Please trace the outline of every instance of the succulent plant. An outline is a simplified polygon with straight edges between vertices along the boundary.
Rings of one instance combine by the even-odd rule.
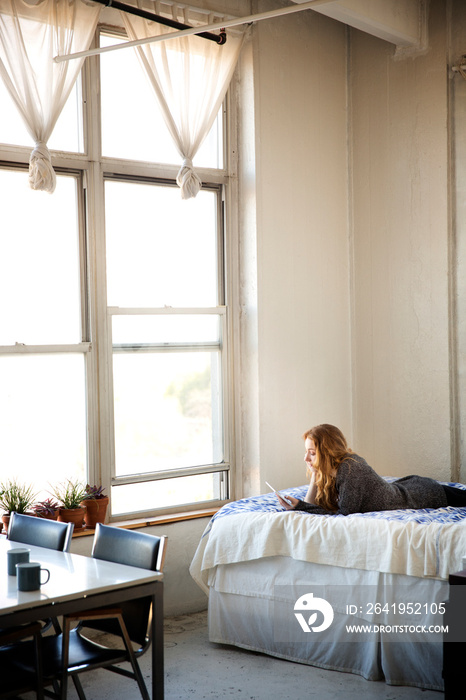
[[[106,488],[101,485],[99,486],[95,485],[91,486],[87,483],[85,490],[86,494],[83,500],[88,500],[101,499],[107,497],[103,492]]]
[[[48,498],[43,501],[41,501],[33,505],[32,508],[36,515],[41,516],[52,515],[60,508],[60,504],[56,501],[55,501],[50,498]]]

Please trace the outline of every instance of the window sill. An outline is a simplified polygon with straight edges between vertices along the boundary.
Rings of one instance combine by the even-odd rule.
[[[125,529],[138,529],[146,527],[163,525],[172,523],[201,518],[212,517],[221,507],[217,507],[207,509],[175,513],[147,518],[119,521],[112,522],[107,524]],[[96,530],[84,528],[73,533],[73,538],[80,537],[93,536]]]

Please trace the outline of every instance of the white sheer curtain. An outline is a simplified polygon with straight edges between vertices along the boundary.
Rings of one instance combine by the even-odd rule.
[[[1,0],[0,11],[0,73],[36,145],[30,156],[29,178],[30,186],[34,189],[54,192],[56,179],[52,166],[47,142],[70,93],[81,68],[83,59],[56,63],[52,60],[55,55],[71,53],[88,49],[97,24],[101,6],[82,0]]]
[[[183,160],[177,179],[183,199],[195,197],[203,184],[193,167],[193,158],[210,130],[226,93],[241,49],[243,34],[236,30],[228,33],[226,44],[222,45],[193,35],[135,47],[140,59],[153,87],[169,130]],[[130,41],[171,32],[175,30],[133,15],[121,13]],[[187,25],[196,26],[188,8],[174,5],[172,9],[172,18]],[[222,21],[218,15],[205,15],[205,24]],[[154,2],[149,10],[162,15],[159,2]],[[137,0],[138,7],[142,7],[142,0]],[[144,9],[148,10],[148,5],[144,3]]]

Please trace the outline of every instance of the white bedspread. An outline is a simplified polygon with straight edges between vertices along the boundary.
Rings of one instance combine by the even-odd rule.
[[[462,556],[466,556],[466,523],[435,523],[402,522],[366,517],[325,517],[288,511],[275,513],[242,512],[217,519],[208,526],[199,544],[190,568],[191,575],[201,588],[208,594],[207,582],[210,569],[220,564],[228,564],[279,555],[299,560],[343,567],[446,580],[450,572],[460,569]]]

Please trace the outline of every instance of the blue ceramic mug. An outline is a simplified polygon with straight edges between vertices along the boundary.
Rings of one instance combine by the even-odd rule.
[[[50,570],[41,567],[39,562],[18,563],[16,567],[17,575],[17,588],[21,591],[32,591],[40,589],[40,587],[48,582],[50,578]],[[47,573],[47,578],[43,581],[41,581],[41,573],[43,572]]]
[[[30,549],[24,548],[14,548],[7,551],[8,575],[12,576],[16,576],[16,565],[19,563],[29,562]]]

